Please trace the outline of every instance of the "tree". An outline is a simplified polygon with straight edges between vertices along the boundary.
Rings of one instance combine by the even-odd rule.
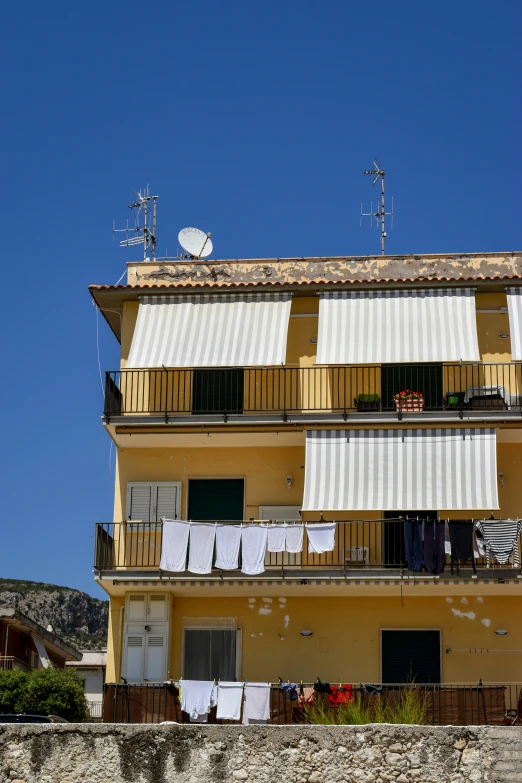
[[[80,722],[87,719],[89,713],[82,682],[74,670],[70,669],[55,669],[50,667],[30,672],[8,671],[0,672],[0,712],[11,712],[46,715],[57,715],[71,722]]]

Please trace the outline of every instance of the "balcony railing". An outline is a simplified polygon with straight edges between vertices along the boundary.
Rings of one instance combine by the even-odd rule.
[[[320,555],[309,553],[305,531],[302,553],[266,553],[264,577],[269,576],[271,571],[278,574],[309,573],[331,572],[354,575],[367,571],[386,570],[409,574],[405,552],[403,523],[401,519],[384,519],[375,521],[360,520],[337,522],[334,550]],[[163,529],[162,522],[116,522],[118,523],[96,523],[94,568],[100,572],[134,570],[160,573],[160,563]],[[483,576],[495,578],[496,572],[514,569],[514,555],[503,566],[493,561],[491,568],[487,569],[485,556],[466,563],[451,563],[450,555],[446,555],[445,571],[458,574],[460,567],[473,570],[480,569]],[[213,568],[214,576],[238,579],[242,577],[241,571],[223,571]],[[522,553],[520,537],[517,544],[518,552]],[[220,520],[219,524],[239,524]],[[245,525],[254,524],[249,520]],[[187,570],[183,575],[191,575]]]
[[[0,656],[0,670],[11,670],[30,671],[30,666],[24,661],[14,656]]]
[[[394,400],[394,395],[406,389],[422,393],[422,411],[463,412],[467,411],[492,412],[506,410],[522,411],[522,364],[507,363],[503,364],[464,364],[286,367],[205,370],[193,369],[122,370],[106,372],[104,415],[108,418],[127,415],[153,415],[161,417],[203,415],[279,414],[283,415],[320,413],[353,414],[405,413],[419,410],[419,405],[401,408]]]
[[[401,684],[372,685],[373,694],[368,693],[364,686],[357,684],[352,687],[353,700],[363,705],[371,721],[372,712],[386,705],[396,706],[405,690],[412,691],[424,713],[426,725],[455,725],[459,726],[494,725],[522,725],[521,683],[465,684],[417,684],[413,686]],[[106,684],[103,721],[107,723],[159,723],[163,721],[189,722],[189,716],[181,711],[177,689],[173,683],[151,685]],[[300,724],[312,721],[298,701],[290,699],[289,694],[281,690],[278,683],[272,683],[271,688],[269,724]],[[315,704],[334,714],[337,708],[329,704],[327,695],[317,694]],[[216,719],[216,708],[209,715],[209,723],[233,723],[233,721],[224,721]],[[345,684],[350,679],[341,679]]]

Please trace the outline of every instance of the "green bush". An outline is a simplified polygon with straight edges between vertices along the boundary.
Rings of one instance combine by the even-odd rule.
[[[411,685],[397,692],[372,696],[367,700],[363,700],[358,693],[354,701],[336,706],[323,703],[312,705],[305,709],[305,722],[314,725],[362,725],[373,723],[424,725],[427,719],[428,701],[428,695]]]
[[[88,718],[88,706],[85,697],[82,682],[74,670],[70,669],[55,669],[51,667],[30,672],[12,671],[0,671],[0,713],[21,713],[45,715],[57,715],[71,722],[80,722]]]

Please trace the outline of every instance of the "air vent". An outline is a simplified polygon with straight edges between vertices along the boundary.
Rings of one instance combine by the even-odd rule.
[[[160,636],[149,636],[148,639],[148,647],[163,647],[164,643],[164,637]]]
[[[130,647],[142,647],[142,637],[138,636],[137,637],[129,636],[127,640],[127,646]]]

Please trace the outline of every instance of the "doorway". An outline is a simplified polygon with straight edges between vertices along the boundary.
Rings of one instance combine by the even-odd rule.
[[[441,642],[440,631],[433,629],[412,630],[408,629],[400,630],[381,630],[381,663],[382,675],[381,680],[383,684],[396,684],[412,682],[418,684],[441,683]]]

